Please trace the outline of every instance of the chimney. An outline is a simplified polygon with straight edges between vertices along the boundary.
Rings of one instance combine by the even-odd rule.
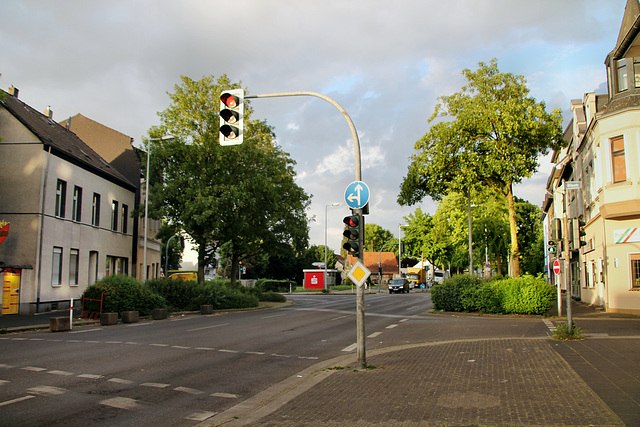
[[[12,85],[9,88],[8,93],[16,98],[18,98],[18,96],[19,90]]]
[[[45,108],[44,113],[44,115],[51,119],[52,119],[53,115],[53,111],[51,109],[49,105]]]

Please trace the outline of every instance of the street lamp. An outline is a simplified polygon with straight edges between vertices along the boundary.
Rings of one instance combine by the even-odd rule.
[[[399,233],[398,237],[399,243],[398,241],[399,249],[398,261],[399,267],[399,273],[400,277],[402,275],[401,266],[402,246],[401,237],[401,227],[408,226],[405,224],[399,224]]]
[[[166,135],[159,138],[149,138],[147,142],[146,178],[145,183],[145,205],[144,228],[144,240],[142,279],[144,283],[147,279],[147,261],[148,217],[148,205],[149,183],[149,179],[150,173],[149,169],[150,163],[150,141],[159,141],[170,140],[176,138],[172,135]]]
[[[324,252],[325,250],[324,259],[324,275],[323,279],[324,287],[325,290],[328,290],[327,281],[327,220],[328,212],[327,210],[329,206],[336,207],[340,206],[340,203],[334,202],[334,203],[326,205],[325,206],[325,233]]]

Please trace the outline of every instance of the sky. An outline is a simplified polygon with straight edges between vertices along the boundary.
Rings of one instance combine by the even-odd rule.
[[[150,128],[159,124],[158,112],[165,110],[182,75],[196,79],[224,74],[247,89],[250,95],[299,91],[317,92],[336,100],[348,113],[356,128],[361,146],[362,180],[370,187],[370,213],[366,219],[398,235],[399,225],[418,207],[433,214],[438,206],[429,198],[415,206],[399,206],[396,200],[416,142],[429,130],[429,119],[440,97],[460,91],[465,82],[461,70],[478,68],[478,63],[497,58],[500,71],[524,76],[534,99],[545,102],[548,110],[561,108],[567,126],[571,99],[581,99],[586,92],[606,93],[605,57],[614,49],[627,0],[394,0],[134,0],[87,1],[83,0],[3,0],[0,4],[0,87],[6,91],[11,84],[20,90],[19,98],[40,111],[51,105],[54,120],[61,121],[79,113],[134,138],[134,145],[139,146]],[[311,244],[324,245],[326,227],[328,247],[339,252],[343,229],[342,218],[350,213],[344,199],[345,188],[355,179],[354,145],[346,120],[334,106],[316,97],[251,99],[253,118],[265,120],[274,128],[278,143],[296,161],[297,183],[313,198],[309,211]],[[540,157],[538,172],[515,187],[515,195],[541,207],[547,178],[552,166],[549,155]]]

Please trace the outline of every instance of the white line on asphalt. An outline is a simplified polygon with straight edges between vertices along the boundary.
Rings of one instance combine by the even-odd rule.
[[[287,315],[287,313],[282,313],[284,314],[277,314],[268,316],[264,316],[260,318],[262,319],[267,319],[272,318],[279,317]]]
[[[252,351],[249,351],[245,352],[246,354],[257,355],[263,355],[267,354],[264,352]]]
[[[108,399],[98,402],[103,405],[120,409],[124,409],[129,410],[134,409],[139,406],[139,402],[134,399],[122,397],[117,397]]]
[[[96,328],[92,329],[85,329],[74,331],[68,332],[71,334],[75,334],[82,333],[99,331],[103,329],[104,328]]]
[[[408,319],[404,318],[406,319],[402,319],[398,322],[400,323],[403,323],[408,321],[410,319]]]
[[[222,393],[219,392],[211,394],[212,397],[217,397],[233,399],[237,399],[239,396],[236,394],[226,393]]]
[[[285,355],[273,353],[272,352],[271,356],[278,357],[290,358],[292,356],[288,355]]]
[[[12,338],[12,340],[17,341],[24,341],[28,339],[26,338]]]
[[[11,381],[5,380],[0,380],[0,385],[2,385],[10,382]]]
[[[30,338],[31,341],[44,341],[44,338]]]
[[[231,353],[238,353],[238,351],[234,350],[222,349],[217,350],[220,352]]]
[[[27,392],[30,393],[40,395],[44,395],[53,396],[63,394],[69,390],[62,388],[50,386],[38,386],[28,389]]]
[[[148,345],[151,345],[149,346],[163,347],[167,347],[170,345],[168,344],[153,343]]]
[[[123,342],[121,341],[105,341],[106,344],[120,344]]]
[[[32,395],[29,395],[7,401],[1,402],[0,403],[0,407],[1,407],[16,403],[36,397],[37,396]]]
[[[340,316],[329,320],[333,321],[345,318],[351,316],[349,315],[345,315],[341,316]]]
[[[357,345],[357,343],[354,343],[350,345],[341,350],[343,352],[350,352],[356,349]]]
[[[384,329],[392,329],[398,326],[397,324],[392,324],[388,326]]]
[[[223,326],[229,325],[229,323],[222,323],[224,324],[219,324],[203,327],[186,330],[189,332],[201,330],[215,328]]]
[[[128,324],[125,326],[129,327],[133,327],[144,326],[154,324],[151,322],[146,322],[142,323]]]
[[[204,393],[205,392],[196,389],[185,387],[181,387],[181,386],[173,389],[173,390],[183,392],[194,395],[199,395]]]
[[[46,368],[29,366],[28,366],[20,368],[20,369],[29,371],[38,372],[44,371],[47,370]]]
[[[374,338],[382,334],[382,332],[375,332],[371,334],[366,338]]]
[[[88,340],[83,342],[90,343],[101,343],[101,341],[95,340]]]
[[[79,378],[96,379],[104,378],[103,377],[103,375],[95,374],[82,374],[78,375]]]
[[[215,350],[215,348],[203,347],[197,347],[194,349],[199,350],[211,351]]]
[[[50,374],[61,376],[69,376],[74,375],[73,373],[65,371],[57,370],[52,370],[47,372]]]
[[[150,383],[142,383],[141,386],[151,387],[158,388],[165,388],[170,386],[170,384],[158,383],[148,382]]]
[[[126,342],[123,344],[130,345],[139,345],[139,343],[135,342]]]
[[[182,349],[189,349],[192,347],[182,346],[174,345],[170,347],[173,347],[171,348]]]
[[[0,363],[0,368],[13,368],[14,366],[15,365],[1,364]]]
[[[203,411],[201,412],[196,412],[191,414],[184,419],[186,419],[194,421],[199,421],[201,422],[217,414],[217,412],[213,412]]]

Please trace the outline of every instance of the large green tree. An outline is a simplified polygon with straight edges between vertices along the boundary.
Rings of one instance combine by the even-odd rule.
[[[429,121],[432,125],[428,131],[415,145],[416,152],[412,157],[407,174],[401,186],[398,202],[403,205],[415,204],[428,195],[438,200],[452,191],[465,192],[471,186],[490,186],[505,196],[509,212],[511,265],[510,273],[517,277],[520,272],[515,203],[513,193],[513,186],[537,171],[539,155],[548,153],[549,149],[558,149],[562,143],[561,113],[559,108],[548,113],[544,102],[538,102],[530,95],[524,77],[499,71],[496,58],[488,64],[481,62],[477,70],[464,69],[462,73],[468,82],[461,92],[439,98],[439,103]]]
[[[167,219],[171,225],[185,231],[194,242],[198,253],[198,277],[201,282],[204,277],[204,266],[212,262],[215,251],[224,243],[231,260],[230,271],[237,271],[239,261],[256,257],[266,253],[275,255],[289,247],[293,247],[297,253],[302,252],[308,243],[308,228],[305,212],[311,198],[295,182],[294,161],[275,143],[272,129],[265,121],[251,120],[251,108],[247,101],[245,108],[244,144],[236,146],[220,146],[218,142],[219,116],[219,96],[222,90],[241,87],[223,75],[217,79],[213,76],[206,76],[196,81],[182,75],[181,84],[174,87],[170,106],[159,114],[162,124],[150,131],[150,136],[156,138],[169,133],[175,137],[169,140],[152,140],[151,157],[153,178],[150,199],[156,215]]]

